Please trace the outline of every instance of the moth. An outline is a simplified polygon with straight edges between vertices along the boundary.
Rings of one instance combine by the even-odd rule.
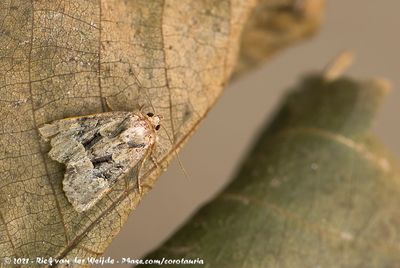
[[[142,164],[153,152],[157,139],[156,133],[160,126],[160,117],[152,113],[132,112],[108,112],[104,113],[57,120],[38,129],[45,141],[50,140],[51,148],[48,154],[52,159],[64,164],[66,168],[63,181],[63,189],[68,200],[77,212],[82,212],[88,210],[102,198],[120,178],[132,170],[136,169],[137,184],[140,192],[139,170]]]

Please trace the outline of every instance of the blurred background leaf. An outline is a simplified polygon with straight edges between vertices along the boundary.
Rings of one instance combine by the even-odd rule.
[[[346,78],[330,80],[320,75],[306,77],[297,88],[291,90],[273,121],[264,131],[236,177],[228,187],[202,208],[174,235],[162,247],[145,257],[153,259],[203,259],[206,265],[194,265],[193,267],[397,267],[400,263],[398,251],[399,231],[399,170],[392,158],[370,132],[371,125],[378,109],[389,88],[388,83],[382,80],[374,80],[362,82]]]

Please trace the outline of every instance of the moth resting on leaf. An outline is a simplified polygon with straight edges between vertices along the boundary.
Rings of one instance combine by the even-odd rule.
[[[157,139],[156,131],[160,128],[160,117],[151,113],[145,114],[141,112],[108,112],[99,114],[57,120],[40,128],[39,131],[45,140],[50,140],[51,144],[50,157],[66,166],[63,182],[63,189],[67,198],[77,212],[82,212],[88,210],[108,192],[114,183],[129,172],[136,169],[137,184],[140,191],[139,170],[143,163],[153,152]]]

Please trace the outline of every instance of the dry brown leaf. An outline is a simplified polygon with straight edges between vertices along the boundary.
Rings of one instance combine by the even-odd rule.
[[[99,256],[119,231],[129,214],[135,207],[141,198],[136,191],[135,180],[125,179],[116,184],[111,192],[88,213],[76,213],[67,201],[61,187],[64,167],[46,156],[50,146],[39,137],[37,127],[57,119],[103,112],[109,107],[119,111],[131,111],[143,107],[143,111],[152,111],[163,116],[164,130],[160,131],[160,139],[155,155],[164,169],[176,149],[187,139],[219,96],[234,67],[242,27],[252,9],[258,1],[222,0],[128,1],[116,0],[102,1],[98,0],[56,1],[45,0],[20,1],[0,1],[0,116],[2,129],[0,138],[0,257],[43,257],[64,258]],[[160,170],[149,162],[142,171],[143,194],[149,190]]]
[[[276,52],[286,47],[315,33],[319,28],[323,14],[322,10],[325,4],[325,0],[260,0],[259,5],[252,12],[245,26],[241,40],[240,53],[237,65],[234,72],[234,79],[249,70],[259,66],[261,64]]]

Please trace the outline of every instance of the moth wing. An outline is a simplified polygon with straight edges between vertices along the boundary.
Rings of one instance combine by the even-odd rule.
[[[137,178],[141,165],[146,157],[147,154],[144,150],[143,153],[139,154],[137,158],[131,159],[127,167],[122,167],[118,170],[114,167],[113,178],[115,178],[111,180],[102,176],[98,169],[94,168],[92,162],[88,159],[77,164],[73,165],[68,165],[63,182],[63,189],[67,198],[77,212],[83,212],[89,209],[101,199],[110,191],[113,184],[124,176],[129,176],[129,178]]]
[[[107,181],[100,178],[96,178],[92,173],[93,166],[89,159],[88,159],[72,164],[67,164],[67,166],[63,181],[63,189],[68,200],[72,204],[76,211],[81,212],[85,211],[93,205],[97,200],[92,197],[97,196],[104,191],[110,187]]]
[[[76,117],[67,118],[54,121],[52,123],[46,124],[39,128],[39,132],[43,138],[47,141],[56,135],[60,133],[68,133],[72,134],[80,129],[84,126],[92,123],[94,119],[99,120],[108,120],[127,116],[133,113],[127,112],[108,112],[106,113],[89,115]]]
[[[49,155],[52,159],[62,163],[66,163],[69,161],[76,161],[76,158],[83,157],[85,154],[85,149],[81,142],[77,140],[77,136],[82,135],[88,135],[92,132],[95,132],[102,126],[100,125],[133,115],[132,113],[126,112],[108,112],[110,113],[97,114],[78,117],[75,117],[57,120],[49,124],[46,124],[39,128],[39,131],[41,135],[46,141],[51,140],[51,148]]]
[[[80,133],[78,138],[74,135],[78,130],[71,127],[63,130],[51,138],[52,148],[49,153],[52,158],[58,161],[66,164],[66,170],[63,182],[63,189],[68,200],[78,212],[85,211],[89,209],[109,191],[115,182],[132,171],[137,171],[148,154],[149,149],[154,142],[155,139],[153,130],[146,128],[137,115],[130,113],[120,118],[114,117],[110,120],[102,118],[102,122],[95,122],[100,118],[91,118],[94,120],[89,120],[93,125],[87,126],[88,121],[83,129],[79,129]]]
[[[128,112],[111,112],[105,113],[57,120],[38,129],[43,138],[51,141],[50,157],[55,160],[66,165],[66,169],[63,181],[63,189],[68,200],[79,213],[89,209],[109,191],[114,183],[131,171],[136,171],[136,175],[147,155],[155,140],[154,131],[145,126],[139,114]]]

